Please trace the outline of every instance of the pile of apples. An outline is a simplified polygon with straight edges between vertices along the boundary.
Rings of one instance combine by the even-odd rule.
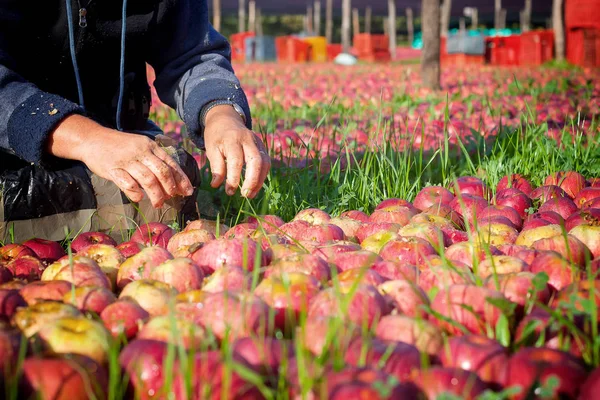
[[[257,399],[265,397],[265,388],[284,389],[291,398],[377,399],[434,399],[446,392],[462,398],[476,398],[485,392],[509,389],[508,398],[524,399],[529,397],[594,399],[600,388],[600,369],[593,370],[593,355],[600,314],[600,282],[596,278],[600,264],[600,180],[569,171],[552,174],[536,189],[523,175],[504,176],[493,192],[478,177],[458,177],[450,187],[424,187],[411,202],[401,199],[386,199],[370,215],[355,209],[334,217],[319,209],[305,209],[288,222],[274,215],[254,216],[231,228],[206,219],[189,222],[180,233],[157,221],[139,227],[128,241],[120,244],[101,231],[82,233],[71,242],[68,253],[57,243],[39,239],[0,247],[0,357],[4,388],[17,387],[20,399],[37,392],[45,399],[105,398],[109,371],[119,368],[128,383],[127,396],[142,398],[206,398]],[[172,347],[190,352],[185,357]],[[167,381],[171,394],[163,393]],[[260,385],[248,375],[260,377]]]

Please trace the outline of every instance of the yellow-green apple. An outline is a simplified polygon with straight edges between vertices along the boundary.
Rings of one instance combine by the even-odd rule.
[[[73,284],[69,282],[60,280],[54,280],[50,281],[38,281],[29,283],[20,289],[19,291],[21,295],[29,305],[31,305],[44,300],[51,300],[62,301],[64,294],[71,291]]]
[[[525,271],[528,269],[528,265],[520,259],[516,257],[503,255],[496,255],[487,258],[480,262],[474,270],[480,277],[485,278],[492,276],[517,273]]]
[[[177,233],[171,237],[166,247],[169,252],[174,255],[179,252],[185,252],[191,246],[200,243],[205,243],[215,239],[215,235],[209,231],[205,229],[197,229],[193,230],[188,230]]]
[[[117,279],[117,286],[121,289],[131,282],[137,280],[149,277],[153,269],[167,261],[173,259],[173,257],[165,248],[155,246],[145,248],[138,253],[124,261],[119,268]]]
[[[362,211],[356,210],[350,210],[344,212],[340,214],[340,217],[345,217],[353,219],[362,222],[368,222],[368,215]]]
[[[428,256],[437,254],[435,250],[431,244],[425,240],[417,237],[400,237],[386,243],[378,254],[385,260],[401,262],[411,265],[416,265]]]
[[[188,258],[174,258],[176,259],[169,260],[161,264],[152,270],[149,277],[150,279],[166,283],[173,287],[179,292],[183,292],[196,289],[200,289],[203,283],[204,275],[200,268],[196,264],[195,262]]]
[[[13,325],[17,326],[28,338],[36,334],[42,327],[51,322],[63,317],[75,317],[81,315],[80,311],[75,307],[71,305],[56,301],[44,301],[22,308],[17,309],[13,316],[12,321]]]
[[[418,192],[413,202],[413,204],[417,209],[422,211],[434,205],[441,204],[449,204],[453,200],[454,196],[449,190],[441,186],[430,186],[422,189]]]
[[[115,247],[121,252],[121,254],[126,258],[128,258],[138,253],[143,249],[147,247],[141,243],[131,241],[127,241],[122,243]]]
[[[290,273],[297,272],[306,274],[314,277],[321,282],[325,282],[330,280],[332,273],[332,269],[338,270],[335,266],[331,266],[322,258],[309,254],[294,254],[274,260],[264,273],[265,278],[275,275],[279,275],[283,273]]]
[[[147,321],[136,336],[137,339],[142,339],[163,341],[178,346],[182,345],[186,349],[192,349],[200,350],[203,346],[208,345],[209,340],[203,328],[187,320],[171,315],[166,316],[156,316]]]
[[[389,303],[390,307],[396,310],[400,313],[412,317],[426,317],[429,304],[429,300],[426,294],[416,283],[405,280],[395,280],[382,283],[377,287],[379,291]]]
[[[77,254],[70,256],[66,256],[52,263],[45,268],[40,279],[44,281],[49,281],[54,280],[58,273],[66,266],[73,266],[82,263],[87,264],[93,267],[98,267],[98,264],[94,260],[89,257]]]
[[[550,224],[552,225],[543,226],[527,230],[521,231],[514,244],[519,245],[530,247],[534,244],[533,243],[541,239],[548,238],[558,235],[562,235],[563,229],[560,225],[554,224]]]
[[[134,300],[152,316],[168,314],[170,303],[174,303],[174,299],[177,294],[177,290],[165,283],[147,279],[141,279],[127,284],[120,293],[119,298],[131,297]]]
[[[239,266],[248,271],[253,271],[255,264],[259,267],[266,265],[267,261],[266,255],[253,239],[246,238],[242,239],[237,238],[233,239],[220,238],[206,243],[200,248],[191,254],[190,258],[206,273],[211,273],[224,266]]]
[[[39,329],[39,336],[44,344],[53,353],[63,354],[68,353],[85,355],[102,365],[107,361],[110,342],[110,334],[106,329],[102,323],[88,318],[84,316],[64,316],[46,323]]]
[[[70,291],[64,294],[63,298],[63,302],[67,304],[71,304],[77,307],[81,312],[93,312],[99,315],[105,308],[116,301],[116,296],[109,290],[103,287],[83,286],[84,287],[79,287],[74,290],[74,294]]]
[[[519,235],[518,230],[506,224],[495,222],[487,222],[482,221],[480,225],[478,225],[476,229],[472,228],[472,233],[476,239],[485,244],[496,246],[507,244],[514,244]]]
[[[0,289],[0,321],[10,321],[10,320],[18,308],[23,307],[27,307],[27,303],[24,298],[20,295],[19,291],[14,289]]]
[[[134,242],[142,243],[146,246],[158,246],[166,249],[168,242],[175,233],[173,229],[163,223],[155,222],[151,222],[140,226],[133,234],[130,240]]]
[[[176,297],[177,303],[200,303],[211,293],[203,290],[193,290],[187,292],[179,293]]]
[[[117,245],[116,241],[111,237],[105,233],[101,232],[81,232],[71,243],[71,248],[73,252],[79,252],[84,248],[92,245],[101,244],[107,245],[111,246],[116,247]]]
[[[278,243],[270,245],[270,248],[273,260],[277,260],[289,256],[299,254],[307,254],[307,251],[298,245],[293,243]]]
[[[452,208],[450,204],[436,204],[422,211],[424,214],[431,215],[443,218],[451,222],[456,228],[461,229],[464,227],[464,220],[461,214],[457,212]]]
[[[367,237],[361,241],[361,247],[366,250],[375,253],[379,253],[384,246],[390,241],[398,239],[401,236],[395,232],[385,231],[381,231],[373,234]]]
[[[583,270],[579,267],[570,263],[558,253],[553,251],[544,251],[534,260],[530,267],[530,271],[535,274],[542,272],[545,272],[549,278],[548,283],[553,289],[560,290],[572,283],[581,279],[583,272]]]
[[[456,224],[450,220],[444,217],[435,214],[431,214],[424,212],[418,214],[411,218],[408,225],[431,224],[441,229],[456,229]]]
[[[431,355],[438,355],[443,350],[444,342],[442,332],[438,327],[424,319],[411,317],[399,314],[391,314],[383,317],[379,322],[376,328],[375,334],[377,338],[385,341],[396,342],[402,342],[413,345],[421,352]]]
[[[600,258],[600,225],[596,226],[586,225],[578,225],[569,231],[569,236],[575,237],[587,247],[590,251],[592,255],[592,258]]]
[[[38,258],[45,262],[49,263],[58,260],[66,254],[64,250],[59,243],[52,241],[38,238],[34,238],[26,241],[22,244],[32,250]]]
[[[388,222],[384,222],[376,223],[369,222],[364,224],[357,230],[356,235],[359,243],[361,243],[368,237],[380,232],[397,233],[402,226],[400,224]]]
[[[532,200],[528,196],[527,194],[518,189],[514,188],[508,188],[497,191],[495,198],[495,203],[497,206],[510,207],[517,211],[517,212],[523,220],[528,214],[529,216],[529,211],[533,206]]]
[[[416,371],[413,377],[413,381],[426,395],[426,399],[438,399],[448,395],[466,400],[472,400],[477,399],[490,388],[478,375],[473,372],[458,368],[452,368],[435,366],[426,370],[424,369]]]
[[[505,176],[501,178],[496,187],[497,192],[508,188],[512,188],[520,190],[528,195],[533,191],[533,187],[531,183],[527,178],[520,174],[511,174]]]
[[[108,277],[112,287],[117,288],[116,283],[119,267],[126,259],[117,248],[106,244],[95,244],[84,248],[77,254],[86,257],[93,259],[104,273]]]
[[[114,337],[118,337],[122,334],[129,340],[134,338],[143,325],[150,317],[149,313],[145,310],[135,301],[129,298],[123,298],[109,305],[101,312],[100,316],[104,324]]]
[[[16,244],[7,244],[1,247],[0,248],[0,264],[7,264],[17,258],[24,256],[35,256],[35,253],[29,248],[20,244]]]
[[[41,277],[43,272],[46,267],[36,256],[22,256],[17,258],[6,264],[6,268],[10,271],[14,278],[29,282],[38,281]]]

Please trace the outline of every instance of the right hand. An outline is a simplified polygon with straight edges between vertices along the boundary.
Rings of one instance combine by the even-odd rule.
[[[132,202],[140,202],[146,192],[153,206],[157,208],[162,207],[165,201],[177,195],[186,196],[192,195],[193,188],[188,178],[175,161],[157,144],[153,140],[141,135],[126,133],[103,127],[92,122],[94,126],[88,126],[91,130],[78,129],[78,134],[75,138],[71,137],[72,141],[68,151],[64,149],[62,141],[66,132],[75,127],[67,125],[63,133],[60,127],[73,117],[69,117],[56,129],[51,138],[50,145],[50,152],[59,157],[75,159],[85,163],[90,170],[97,175],[113,182],[119,187]]]

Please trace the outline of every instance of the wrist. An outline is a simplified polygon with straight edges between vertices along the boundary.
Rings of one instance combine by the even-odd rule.
[[[71,115],[64,119],[50,134],[47,139],[45,149],[47,153],[59,158],[80,161],[84,162],[85,156],[85,150],[95,146],[91,142],[93,138],[101,136],[100,130],[106,130],[103,126],[88,118],[80,115]]]
[[[199,116],[201,126],[205,128],[210,122],[223,117],[230,119],[237,119],[241,124],[246,125],[246,116],[244,110],[238,105],[230,101],[223,101],[217,100],[205,106]]]

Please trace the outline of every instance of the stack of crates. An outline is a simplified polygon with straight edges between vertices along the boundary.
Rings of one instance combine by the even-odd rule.
[[[277,61],[283,63],[289,63],[306,62],[311,59],[311,45],[303,40],[292,36],[286,36],[282,37],[275,38],[276,55]]]
[[[244,62],[246,55],[246,39],[250,37],[255,37],[255,32],[240,32],[242,33],[233,34],[230,39],[231,49],[232,56],[231,57],[233,62]]]
[[[521,35],[512,35],[510,36],[505,36],[487,37],[485,40],[486,43],[485,58],[486,63],[498,66],[515,66],[519,65],[519,57],[521,53]]]
[[[391,60],[391,55],[389,49],[389,35],[379,35],[363,33],[355,35],[353,40],[354,50],[358,58],[368,61],[375,62],[386,62]]]
[[[456,65],[460,66],[465,65],[482,65],[485,61],[485,44],[483,36],[478,35],[460,34],[461,33],[442,38],[441,51],[441,64]]]
[[[526,66],[539,66],[554,59],[554,32],[551,30],[539,30],[523,33],[521,36],[520,51],[518,59],[519,65]]]
[[[565,7],[566,45],[567,60],[573,64],[585,67],[600,67],[600,0],[566,0]]]
[[[310,61],[315,62],[327,62],[327,38],[320,36],[316,36],[314,37],[307,37],[302,39],[310,45]]]
[[[246,37],[245,48],[246,52],[245,57],[246,62],[258,62],[275,61],[277,57],[276,51],[275,38],[270,36],[259,36],[255,37]]]

